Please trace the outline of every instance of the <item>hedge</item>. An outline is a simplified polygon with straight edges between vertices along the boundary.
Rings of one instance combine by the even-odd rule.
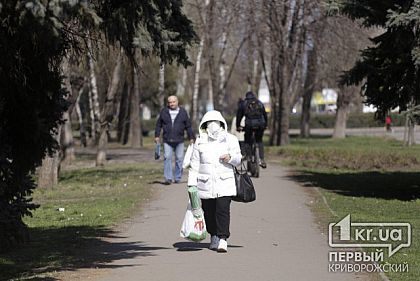
[[[350,113],[347,123],[347,128],[352,128],[375,127],[381,127],[385,125],[383,121],[374,119],[374,113]],[[319,115],[311,115],[310,124],[310,128],[333,128],[335,123],[335,114],[328,115],[324,114],[323,115],[317,114]],[[391,114],[392,122],[392,126],[404,126],[405,122],[404,116],[397,114]],[[295,114],[290,117],[290,129],[300,129],[300,115]]]

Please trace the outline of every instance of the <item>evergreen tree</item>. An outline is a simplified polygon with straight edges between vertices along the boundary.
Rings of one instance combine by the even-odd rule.
[[[35,0],[31,1],[17,0],[0,0],[0,89],[0,252],[26,239],[26,227],[22,221],[23,217],[29,215],[37,206],[32,202],[31,195],[35,186],[33,174],[47,152],[51,154],[59,147],[54,137],[62,118],[62,113],[67,109],[66,94],[62,83],[61,64],[64,56],[71,50],[80,51],[79,45],[87,31],[99,30],[106,33],[110,43],[118,42],[133,59],[134,50],[138,47],[146,54],[157,54],[169,62],[175,59],[178,63],[187,64],[186,47],[194,40],[195,36],[191,23],[181,12],[181,0],[137,0],[129,1],[107,0],[88,1],[84,0]]]
[[[330,8],[335,8],[352,19],[360,21],[366,27],[378,27],[383,30],[381,34],[371,39],[374,45],[361,52],[361,58],[356,63],[354,67],[342,76],[341,83],[349,85],[362,83],[362,89],[367,103],[378,107],[377,117],[382,118],[392,109],[399,107],[400,110],[406,110],[408,106],[419,105],[420,99],[420,0],[385,0],[379,1],[357,0],[330,0]]]

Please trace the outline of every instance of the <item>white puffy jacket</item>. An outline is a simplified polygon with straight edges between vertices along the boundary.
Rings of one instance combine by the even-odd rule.
[[[209,111],[203,117],[200,123],[199,130],[199,137],[195,142],[191,159],[188,180],[188,185],[196,185],[198,189],[200,198],[203,199],[215,198],[225,196],[232,196],[236,195],[236,188],[233,167],[239,165],[241,161],[241,153],[239,143],[237,137],[227,132],[227,123],[219,111]],[[219,133],[218,137],[215,141],[207,135],[204,124],[209,121],[215,120],[220,121],[225,125],[223,131]],[[229,154],[231,158],[229,163],[222,163],[218,158],[224,154]]]

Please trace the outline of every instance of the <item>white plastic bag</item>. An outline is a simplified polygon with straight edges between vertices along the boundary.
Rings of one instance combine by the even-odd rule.
[[[203,212],[201,208],[193,210],[189,201],[187,208],[181,228],[180,232],[180,236],[188,240],[197,242],[201,241],[205,239],[207,234],[205,222]]]
[[[189,144],[189,146],[188,146],[184,156],[183,164],[182,165],[183,169],[185,169],[189,167],[190,165],[192,155],[193,151],[193,144]]]

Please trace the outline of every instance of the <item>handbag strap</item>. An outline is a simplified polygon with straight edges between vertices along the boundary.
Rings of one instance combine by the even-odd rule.
[[[244,162],[241,161],[240,169],[239,171],[237,167],[232,165],[234,169],[235,173],[240,174],[244,174],[242,173],[247,172]]]

